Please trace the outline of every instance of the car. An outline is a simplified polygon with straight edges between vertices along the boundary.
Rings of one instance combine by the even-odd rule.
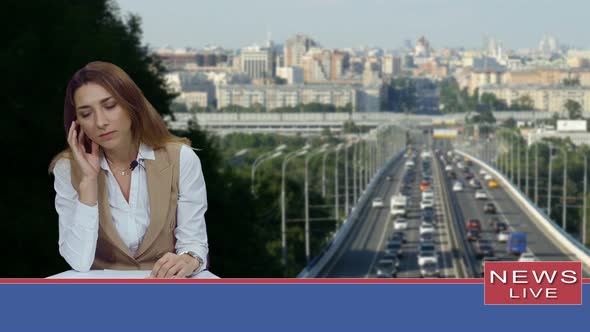
[[[493,179],[492,175],[488,174],[485,174],[484,176],[484,180],[488,181],[493,180]]]
[[[427,208],[433,208],[434,204],[434,200],[432,199],[422,199],[422,201],[420,203],[420,208],[423,210]]]
[[[432,262],[436,264],[438,264],[438,257],[436,251],[421,251],[417,256],[418,264],[419,266],[423,266],[424,264],[428,262]]]
[[[538,259],[534,254],[529,252],[524,252],[526,253],[522,253],[518,260],[520,262],[533,262],[538,261]]]
[[[377,262],[376,267],[376,274],[377,278],[395,278],[397,275],[397,268],[393,259],[382,258]]]
[[[394,178],[392,174],[390,174],[386,176],[386,180],[388,181],[392,181]]]
[[[433,208],[428,208],[428,207],[422,210],[422,221],[429,222],[434,222],[435,217],[434,210]]]
[[[525,233],[513,232],[515,233],[511,233],[507,241],[507,255],[515,255],[519,256],[527,252],[527,238]]]
[[[480,272],[481,276],[484,276],[485,267],[485,263],[488,262],[496,262],[501,261],[498,257],[494,256],[486,256],[488,257],[484,257],[481,262],[481,268]]]
[[[429,188],[422,192],[422,199],[433,199],[434,197],[434,193],[432,189],[433,188]]]
[[[488,198],[487,193],[483,190],[477,190],[475,193],[475,199],[482,199],[484,200]]]
[[[440,271],[436,262],[431,261],[427,261],[422,265],[420,267],[420,273],[422,278],[426,278],[439,277],[440,275]]]
[[[393,254],[388,254],[386,253],[380,258],[385,259],[389,259],[393,260],[394,264],[394,266],[399,268],[400,262],[399,256],[398,258],[397,255]]]
[[[500,220],[498,220],[493,226],[494,231],[497,233],[504,231],[508,229],[508,225],[504,222]]]
[[[372,207],[384,207],[384,203],[382,198],[381,197],[377,197],[373,199],[372,203]]]
[[[484,176],[488,174],[487,173],[485,169],[480,169],[479,174]]]
[[[506,230],[499,232],[497,235],[497,241],[500,242],[507,242],[510,236],[510,232],[507,230]]]
[[[407,241],[406,237],[405,232],[401,231],[393,231],[389,239],[391,241],[401,241],[402,243],[406,243]]]
[[[476,257],[478,258],[482,258],[488,256],[494,256],[494,249],[490,241],[485,239],[478,239],[476,243]]]
[[[490,180],[488,183],[488,187],[491,188],[497,188],[499,186],[498,182],[494,180]]]
[[[460,181],[456,181],[453,185],[452,190],[455,192],[463,191],[463,185]]]
[[[433,243],[434,241],[434,234],[435,233],[431,232],[420,233],[420,242],[423,243]]]
[[[394,230],[405,230],[408,228],[408,224],[407,219],[403,218],[397,218],[394,222]]]
[[[431,223],[426,222],[422,222],[419,228],[419,232],[420,234],[427,233],[433,233],[435,232],[435,228],[433,224]]]
[[[445,171],[449,172],[453,170],[452,164],[451,166],[450,164],[445,166]]]
[[[479,219],[470,219],[467,221],[466,228],[467,230],[471,230],[474,229],[482,231],[481,230],[481,223]]]
[[[496,216],[491,216],[488,220],[488,224],[491,228],[495,228],[495,225],[499,222],[501,222],[500,218]]]
[[[461,163],[463,162],[458,162],[456,166],[457,166],[458,169],[463,170],[466,168],[465,164]]]
[[[457,179],[457,174],[453,171],[452,170],[449,174],[450,179],[455,180]]]
[[[481,189],[481,182],[478,180],[474,178],[469,181],[470,186],[475,189]]]
[[[418,252],[429,251],[436,251],[435,244],[434,246],[434,241],[422,241],[419,246],[418,251]]]
[[[496,214],[497,210],[497,209],[494,203],[490,202],[489,202],[485,204],[483,209],[485,214]]]
[[[474,241],[480,238],[481,231],[478,229],[468,229],[466,235],[468,241]]]
[[[466,171],[465,174],[465,178],[466,180],[470,180],[474,179],[474,174],[472,172],[468,171]]]
[[[386,254],[395,255],[398,257],[399,257],[403,254],[402,247],[401,241],[400,241],[393,240],[388,242],[385,250]]]
[[[426,181],[423,181],[420,185],[420,191],[423,192],[429,188],[430,188],[430,183]]]

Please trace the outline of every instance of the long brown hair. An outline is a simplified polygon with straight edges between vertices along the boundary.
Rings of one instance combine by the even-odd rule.
[[[119,67],[110,63],[97,61],[88,63],[74,74],[67,86],[64,104],[64,127],[66,139],[71,125],[76,118],[76,112],[74,98],[75,92],[83,85],[91,82],[100,85],[112,95],[118,103],[120,103],[127,112],[131,120],[131,129],[134,144],[141,142],[155,149],[164,147],[167,143],[175,142],[192,146],[189,139],[175,136],[169,132],[164,121],[139,88],[127,74]],[[69,147],[53,158],[49,166],[50,174],[58,160],[62,158],[72,159],[71,150]],[[85,142],[89,149],[89,142]]]

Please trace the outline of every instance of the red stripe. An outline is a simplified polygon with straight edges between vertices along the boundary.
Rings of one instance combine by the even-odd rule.
[[[249,279],[245,278],[203,279],[52,279],[30,278],[4,278],[0,280],[0,284],[483,284],[483,279],[479,278],[468,278],[460,279],[456,278],[440,279],[422,279],[412,278],[380,279],[330,278],[319,279],[271,278],[266,279],[256,278]],[[590,284],[590,278],[583,278],[583,284]]]
[[[332,278],[316,279],[274,278],[262,279],[258,278],[254,279],[238,278],[212,279],[44,279],[9,278],[5,279],[0,279],[0,284],[479,284],[483,283],[483,279],[424,279],[406,278],[390,279]]]

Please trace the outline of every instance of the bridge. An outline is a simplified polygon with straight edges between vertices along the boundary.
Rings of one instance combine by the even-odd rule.
[[[421,141],[431,148],[432,186],[434,194],[434,230],[432,238],[435,248],[440,277],[453,278],[467,278],[482,277],[482,255],[479,249],[478,240],[472,241],[468,238],[467,221],[471,219],[481,220],[481,238],[489,241],[496,259],[512,261],[520,258],[507,252],[507,244],[500,240],[491,219],[503,222],[509,232],[525,233],[527,238],[527,253],[532,254],[540,261],[582,261],[584,278],[590,276],[590,250],[558,226],[536,206],[499,170],[476,155],[464,144],[443,139],[432,143]],[[408,228],[403,228],[405,238],[398,259],[399,265],[395,277],[414,278],[422,277],[418,256],[422,247],[423,219],[420,184],[425,173],[421,156],[416,157],[415,175],[407,181],[408,168],[404,166],[409,159],[404,148],[393,152],[391,159],[374,174],[366,190],[356,203],[353,211],[322,253],[300,273],[298,277],[372,278],[377,276],[377,263],[385,257],[390,257],[389,248],[393,233],[401,229],[396,227],[396,219],[391,216],[388,204],[389,198],[405,190],[410,199],[406,216]],[[470,173],[483,184],[482,189],[487,199],[475,199],[475,189],[467,185],[466,177]],[[462,190],[456,192],[451,173],[466,184]],[[462,162],[466,158],[472,161],[472,165],[467,167],[469,173],[458,168],[458,160]],[[485,174],[498,181],[499,187],[490,188],[484,178]],[[484,203],[494,203],[497,212],[490,214],[484,209]],[[372,203],[375,198],[382,198],[385,203],[385,207],[373,207]]]
[[[352,121],[358,126],[364,126],[374,128],[383,124],[389,124],[419,126],[429,126],[435,122],[462,125],[465,120],[466,113],[458,113],[441,115],[423,114],[407,114],[388,112],[356,112],[354,113],[193,113],[175,113],[175,122],[168,116],[167,121],[171,129],[186,129],[190,120],[196,121],[201,128],[222,135],[233,132],[256,133],[276,133],[293,134],[297,133],[311,135],[321,133],[325,128],[329,128],[331,132],[338,133],[342,131],[343,124],[347,121]],[[524,121],[536,119],[547,119],[552,117],[554,113],[528,111],[510,112],[494,112],[495,119],[500,122],[513,117],[516,121]],[[590,112],[583,115],[590,116]]]

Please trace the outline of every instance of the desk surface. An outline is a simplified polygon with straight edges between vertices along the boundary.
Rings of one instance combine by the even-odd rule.
[[[68,279],[72,278],[97,279],[140,279],[147,278],[151,271],[147,270],[92,270],[88,272],[79,272],[74,270],[70,270],[48,277],[48,279]],[[220,278],[207,270],[206,270],[204,270],[191,278]]]

